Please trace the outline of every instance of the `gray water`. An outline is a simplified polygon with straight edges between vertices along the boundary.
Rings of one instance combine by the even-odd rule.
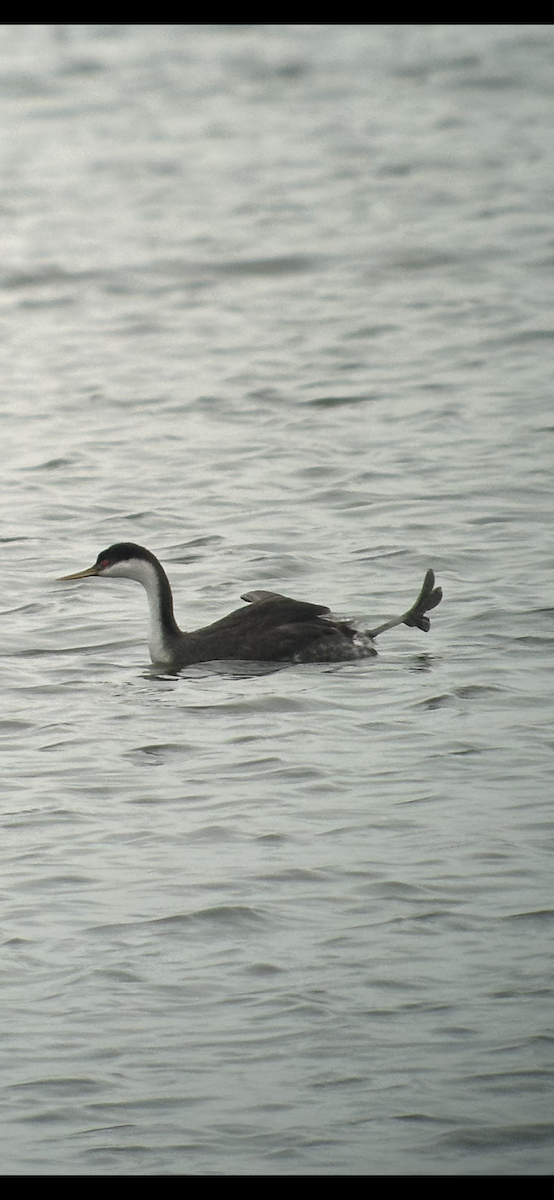
[[[0,35],[1,675],[1,1171],[14,1174],[545,1174],[554,1166],[552,884],[553,617],[552,578],[554,31],[552,26],[4,26]],[[90,566],[101,549],[120,539],[148,545],[169,570],[180,624],[191,629],[230,612],[247,588],[277,589],[371,624],[405,610],[432,566],[445,593],[428,634],[402,627],[382,636],[377,660],[275,670],[210,663],[164,678],[148,666],[145,592],[126,580],[56,584],[58,576]]]

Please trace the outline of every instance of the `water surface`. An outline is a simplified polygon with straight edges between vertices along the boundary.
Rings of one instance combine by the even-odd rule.
[[[1,268],[0,274],[2,571],[0,728],[2,833],[2,1170],[8,1174],[550,1174],[553,1160],[552,883],[552,352],[552,93],[554,38],[551,26],[5,26],[0,38]],[[251,587],[280,590],[372,624],[408,607],[430,565],[446,593],[428,635],[403,627],[383,636],[377,660],[271,671],[202,664],[170,679],[148,667],[145,594],[128,581],[56,584],[56,577],[92,564],[101,548],[121,539],[145,544],[162,558],[174,586],[177,616],[185,629],[219,618]]]

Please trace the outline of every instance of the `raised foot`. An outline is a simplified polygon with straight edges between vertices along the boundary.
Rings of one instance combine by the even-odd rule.
[[[414,605],[404,616],[403,623],[409,626],[416,627],[425,632],[430,630],[430,619],[424,614],[434,608],[441,602],[443,593],[440,587],[435,587],[435,576],[433,570],[429,569],[426,573],[421,591]]]

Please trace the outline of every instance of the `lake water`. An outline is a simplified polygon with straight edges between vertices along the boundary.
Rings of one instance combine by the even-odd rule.
[[[553,1059],[553,670],[554,34],[553,26],[19,26],[4,26],[0,36],[0,477],[2,562],[0,723],[2,1010],[0,1169],[6,1174],[387,1175],[551,1174],[554,1162]],[[431,566],[445,592],[428,634],[401,627],[381,636],[376,660],[260,670],[210,663],[164,678],[148,666],[145,592],[126,580],[57,584],[57,576],[88,567],[102,548],[122,539],[148,545],[169,570],[180,624],[191,629],[226,614],[248,588],[279,590],[373,624],[406,609]]]

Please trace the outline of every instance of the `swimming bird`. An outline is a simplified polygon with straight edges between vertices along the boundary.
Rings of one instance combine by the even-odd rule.
[[[148,549],[133,543],[118,543],[101,552],[92,567],[64,577],[59,581],[67,581],[92,577],[133,579],[146,589],[150,611],[149,648],[151,660],[171,674],[194,663],[231,659],[274,662],[324,662],[358,658],[376,654],[373,641],[381,632],[403,623],[428,632],[431,623],[425,614],[439,604],[442,598],[442,590],[435,587],[434,572],[428,569],[419,597],[407,612],[370,631],[361,631],[348,622],[334,616],[326,606],[294,600],[273,592],[257,590],[246,593],[241,597],[247,604],[212,624],[191,632],[181,631],[175,620],[171,587],[162,565]]]

